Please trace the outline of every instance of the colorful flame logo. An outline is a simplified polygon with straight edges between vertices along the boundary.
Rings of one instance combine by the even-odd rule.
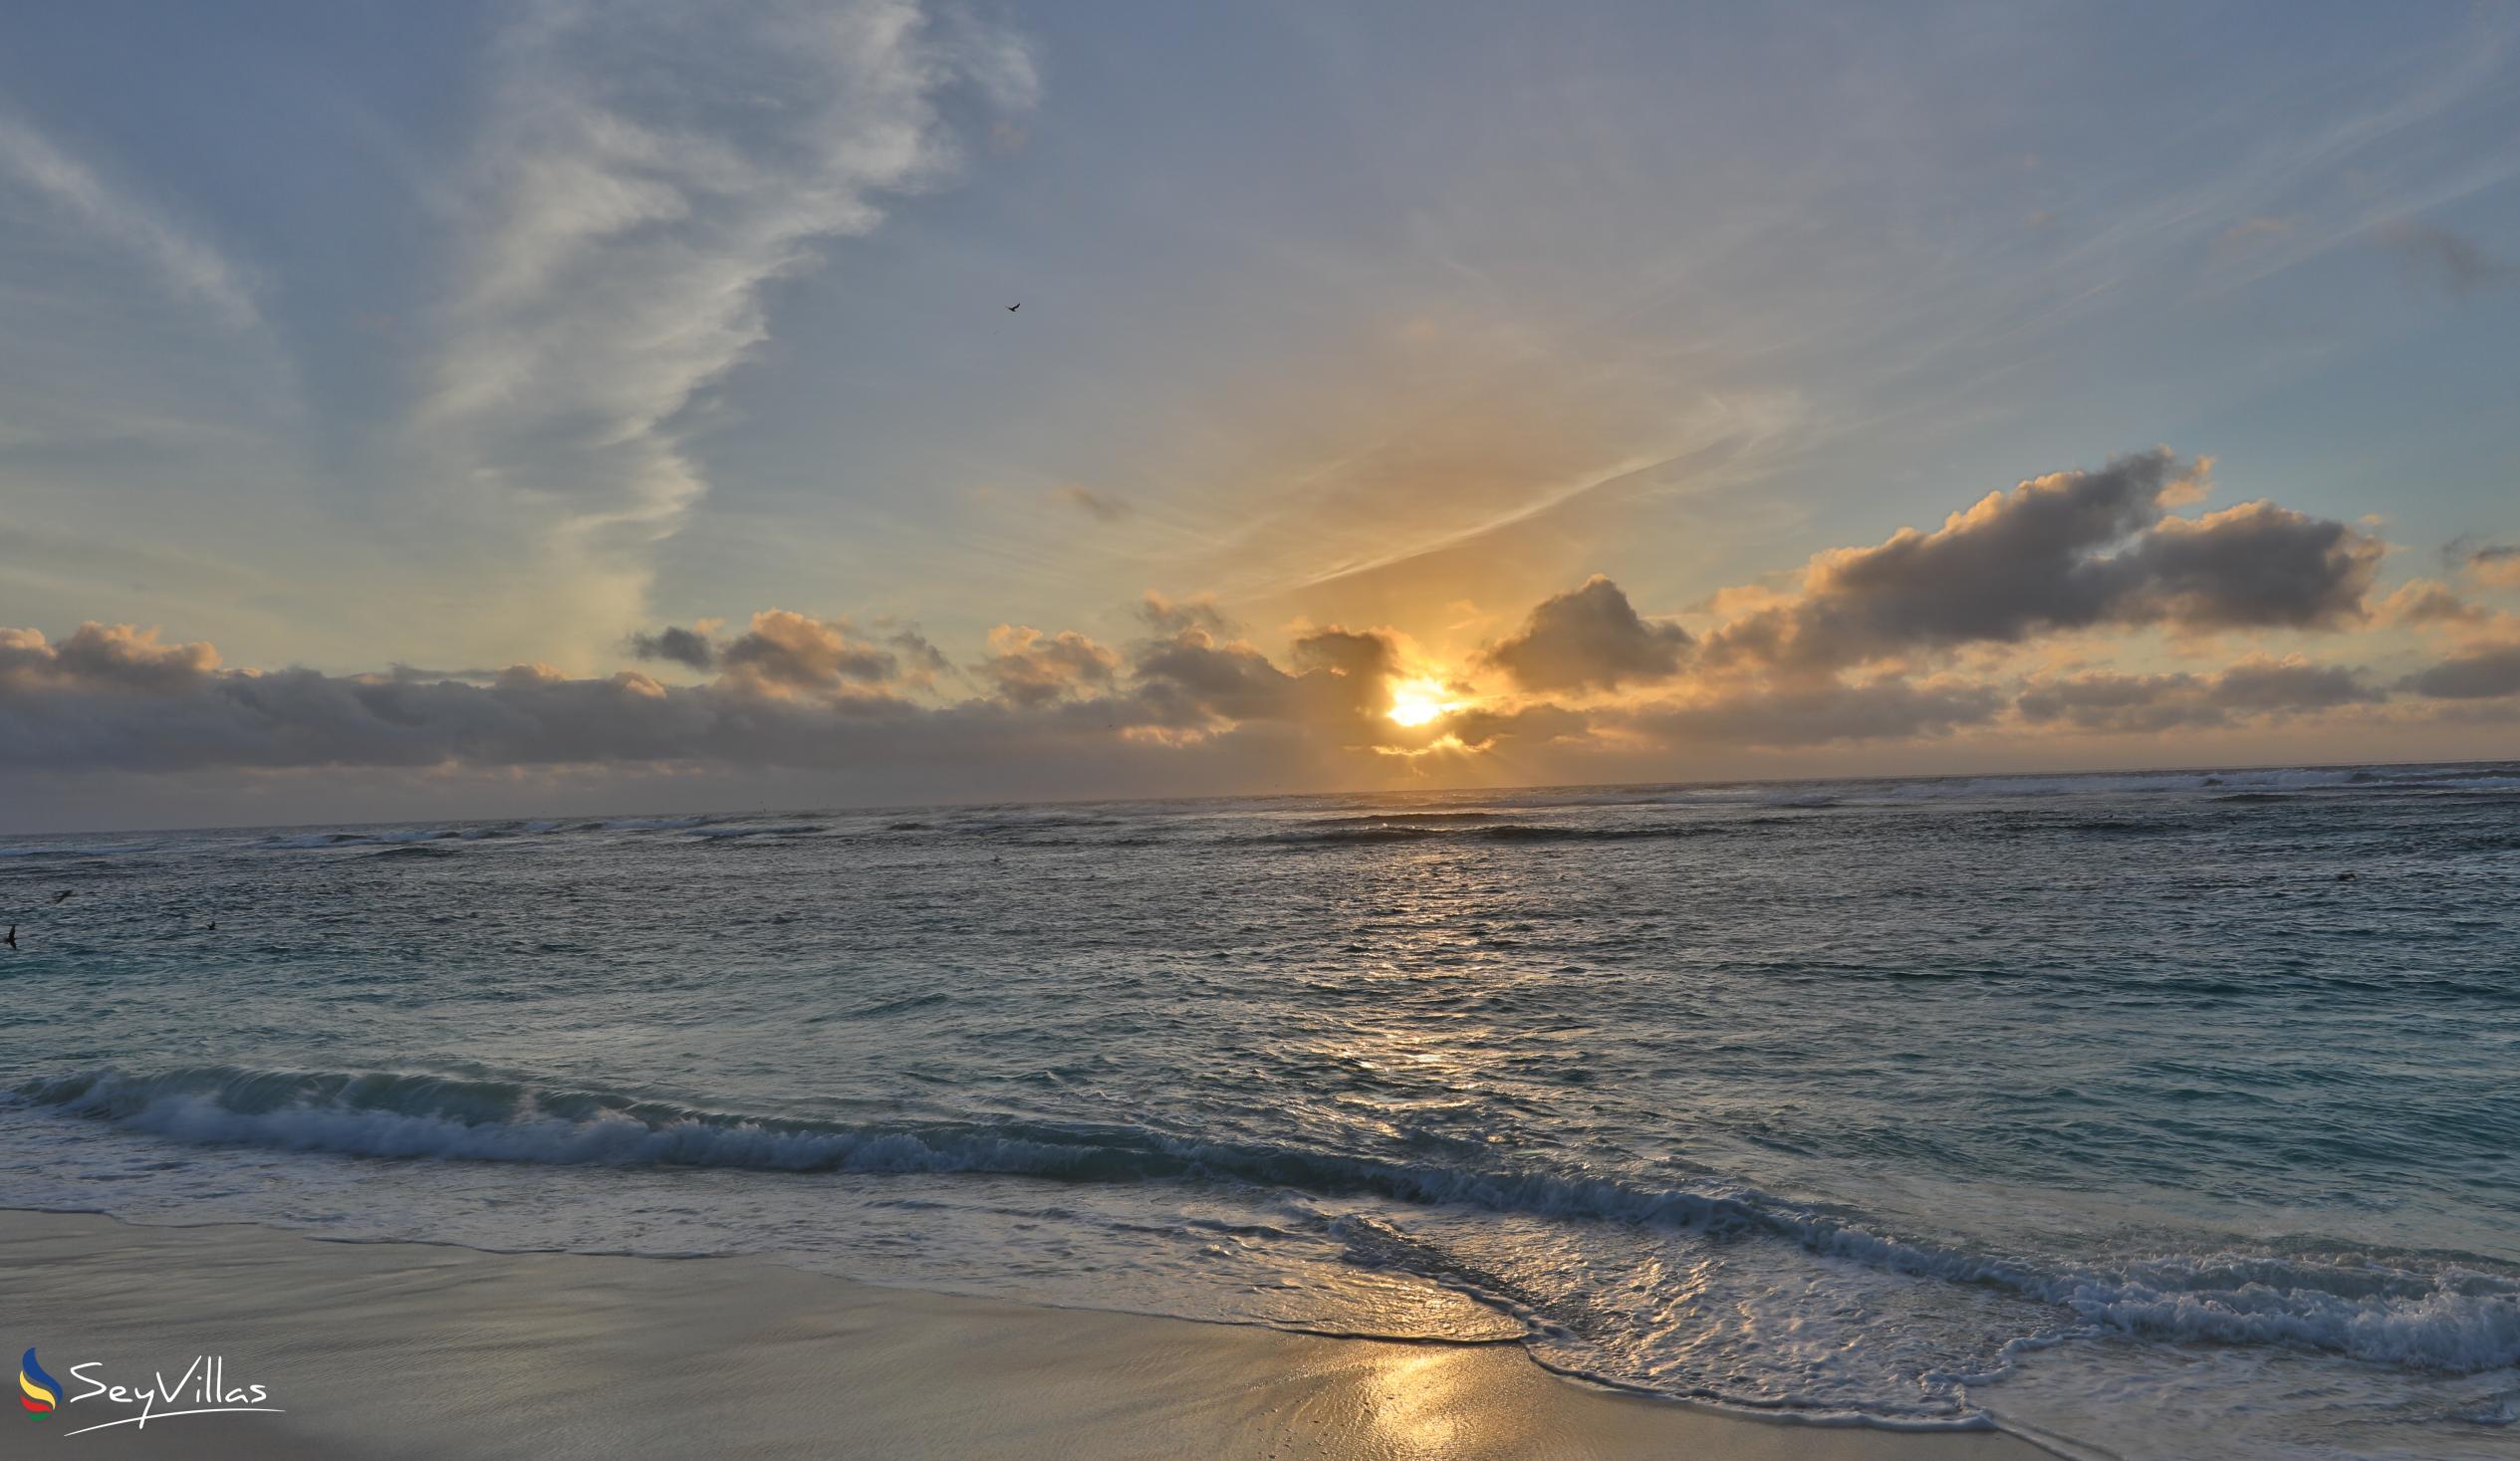
[[[35,1347],[29,1347],[22,1358],[20,1381],[23,1407],[38,1419],[57,1410],[59,1400],[59,1382],[38,1363]]]

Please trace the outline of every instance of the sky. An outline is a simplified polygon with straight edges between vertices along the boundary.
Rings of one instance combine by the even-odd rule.
[[[922,3],[92,3],[0,11],[0,832],[589,812],[2510,756],[2520,750],[2520,5],[2208,4],[984,6]]]

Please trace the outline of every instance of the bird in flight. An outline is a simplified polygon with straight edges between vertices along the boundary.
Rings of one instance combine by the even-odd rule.
[[[73,890],[63,890],[56,893],[51,900],[54,904],[58,904],[73,896]]]
[[[1010,313],[1020,310],[1021,306],[1020,301],[1016,304],[1005,307]]]
[[[5,940],[1,940],[7,947],[14,949],[18,947],[16,934],[17,925],[13,923],[8,928]]]

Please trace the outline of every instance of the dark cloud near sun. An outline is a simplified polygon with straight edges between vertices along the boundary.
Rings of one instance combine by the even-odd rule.
[[[1241,642],[1219,643],[1209,630],[1195,625],[1137,647],[1133,672],[1133,696],[1157,724],[1178,728],[1214,727],[1237,722],[1302,722],[1337,731],[1363,721],[1383,708],[1397,660],[1396,645],[1384,634],[1331,627],[1314,630],[1294,640],[1288,668],[1282,668],[1254,646]]]
[[[1474,706],[1454,713],[1444,720],[1444,729],[1465,746],[1478,750],[1512,749],[1556,741],[1576,742],[1592,729],[1592,718],[1586,713],[1544,701],[1507,711]]]
[[[1662,679],[1677,673],[1692,637],[1680,625],[1646,620],[1636,611],[1621,589],[1607,577],[1595,576],[1578,589],[1550,598],[1534,608],[1518,632],[1484,649],[1481,661],[1507,674],[1521,689],[1541,691],[1611,690],[1625,683]]]
[[[1170,640],[1143,646],[1135,658],[1134,676],[1140,701],[1154,710],[1158,724],[1187,729],[1219,719],[1234,721],[1280,719],[1293,705],[1295,679],[1258,650],[1246,644],[1217,644],[1195,629]]]

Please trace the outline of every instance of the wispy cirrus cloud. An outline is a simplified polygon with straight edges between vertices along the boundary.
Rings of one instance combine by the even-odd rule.
[[[24,121],[0,112],[0,183],[14,183],[65,215],[92,236],[143,264],[167,290],[202,305],[224,323],[238,329],[260,328],[262,318],[247,271],[229,259],[194,227],[132,187],[116,183],[96,166]]]
[[[600,5],[551,0],[522,11],[496,45],[491,105],[473,158],[463,284],[444,313],[429,394],[414,423],[434,498],[473,502],[482,517],[531,544],[554,584],[547,612],[586,638],[638,615],[651,546],[673,533],[710,485],[688,439],[706,396],[771,334],[767,288],[820,265],[832,243],[874,230],[889,201],[951,177],[962,151],[946,112],[965,102],[1004,113],[1030,107],[1037,87],[1027,51],[1011,34],[934,15],[912,0],[855,0],[842,4]]]

